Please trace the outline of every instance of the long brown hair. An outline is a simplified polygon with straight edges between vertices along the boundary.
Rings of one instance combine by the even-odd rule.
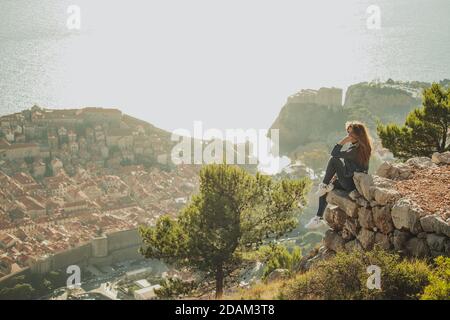
[[[358,149],[357,156],[357,162],[361,165],[368,166],[372,150],[372,144],[370,136],[367,127],[363,123],[356,121],[346,122],[346,129],[352,128],[352,131],[351,135],[357,140],[358,144],[357,151]]]

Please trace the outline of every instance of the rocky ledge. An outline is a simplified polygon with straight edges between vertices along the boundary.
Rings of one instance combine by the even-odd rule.
[[[349,193],[339,190],[334,190],[328,193],[327,198],[329,205],[325,211],[324,218],[330,227],[327,231],[323,241],[324,245],[319,251],[318,255],[325,255],[344,250],[349,251],[353,249],[370,250],[376,245],[386,250],[394,250],[404,255],[419,257],[432,257],[440,255],[450,256],[450,152],[434,154],[432,158],[423,157],[413,158],[403,163],[383,163],[378,169],[375,175],[355,173],[354,180],[357,189]],[[318,259],[317,254],[312,260]]]

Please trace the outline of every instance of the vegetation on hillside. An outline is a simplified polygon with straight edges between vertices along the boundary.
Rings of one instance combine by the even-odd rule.
[[[164,215],[157,221],[156,226],[141,229],[144,245],[141,251],[147,258],[157,258],[191,270],[203,276],[202,282],[215,281],[216,297],[221,297],[224,289],[224,281],[235,271],[241,268],[244,254],[258,249],[266,239],[277,239],[296,227],[298,220],[299,207],[305,206],[307,192],[310,184],[307,179],[275,181],[271,178],[260,174],[251,175],[239,167],[223,164],[221,165],[207,165],[200,171],[200,191],[181,212],[176,221]]]
[[[399,299],[450,299],[450,258],[438,257],[434,263],[419,259],[409,260],[394,253],[390,253],[377,248],[372,251],[362,252],[358,251],[348,252],[341,252],[329,259],[316,262],[307,272],[297,274],[286,280],[279,280],[269,283],[259,283],[249,289],[242,289],[227,298],[240,299],[267,299],[320,300],[324,299],[339,300],[352,299],[350,300]],[[380,267],[381,273],[381,289],[370,289],[367,285],[371,273],[366,270],[371,264]]]
[[[436,267],[429,275],[429,286],[425,287],[423,295],[422,294],[421,299],[426,300],[450,300],[450,258],[446,258],[441,256],[435,259]]]
[[[379,125],[377,130],[383,146],[391,151],[395,157],[402,159],[418,156],[425,156],[430,157],[435,152],[444,152],[450,150],[450,135],[449,131],[450,127],[450,89],[444,89],[440,85],[435,83],[429,88],[424,90],[423,95],[423,106],[414,110],[409,113],[403,126],[399,126],[395,124]]]
[[[295,268],[300,262],[302,258],[302,253],[300,247],[296,246],[293,250],[289,251],[286,246],[280,245],[273,244],[269,245],[260,247],[260,260],[264,261],[265,265],[262,278],[265,279],[276,269],[282,269],[286,270],[291,274],[295,269]]]
[[[55,289],[66,285],[67,274],[60,270],[56,270],[42,275],[40,274],[34,274],[28,273],[21,275],[15,276],[3,282],[0,286],[0,300],[22,300],[37,299],[43,296],[51,293]]]

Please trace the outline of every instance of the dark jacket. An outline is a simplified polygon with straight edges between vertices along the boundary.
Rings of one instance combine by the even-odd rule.
[[[331,157],[342,158],[344,161],[345,167],[345,171],[344,175],[347,177],[352,177],[355,172],[361,172],[368,173],[368,166],[360,165],[357,161],[357,152],[358,144],[352,144],[346,151],[341,151],[343,146],[339,144],[336,144],[331,152]]]

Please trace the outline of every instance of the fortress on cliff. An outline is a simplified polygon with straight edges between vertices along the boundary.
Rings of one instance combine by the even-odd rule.
[[[332,107],[341,107],[342,105],[343,90],[339,88],[325,88],[323,87],[318,90],[308,89],[303,89],[295,94],[288,96],[287,103],[314,104]]]

